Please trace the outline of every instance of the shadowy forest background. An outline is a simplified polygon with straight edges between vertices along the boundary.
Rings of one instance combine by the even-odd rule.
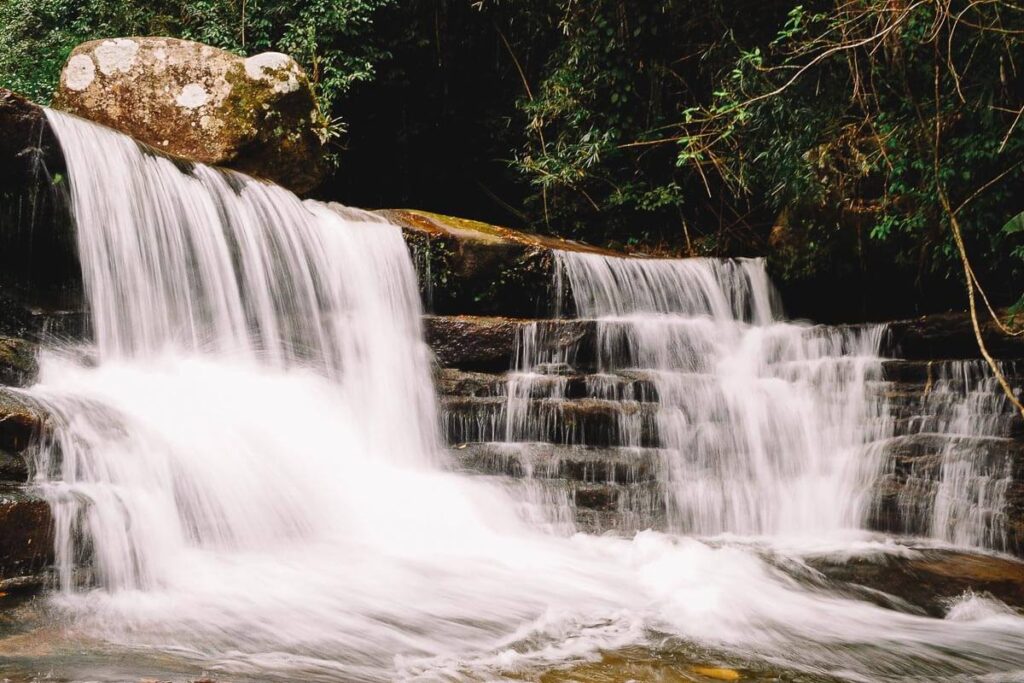
[[[1020,295],[1024,253],[1024,4],[991,0],[760,0],[650,0],[6,0],[0,7],[0,84],[46,104],[71,48],[88,39],[128,35],[166,35],[189,38],[245,54],[273,49],[289,53],[306,66],[332,124],[335,173],[317,194],[358,206],[421,208],[650,253],[722,256],[766,255],[794,312],[812,311],[823,320],[878,318],[966,306],[965,276],[983,287],[995,306],[1013,304]],[[970,263],[962,262],[957,230]]]

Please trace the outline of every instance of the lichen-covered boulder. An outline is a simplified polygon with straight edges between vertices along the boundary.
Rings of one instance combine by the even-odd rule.
[[[204,163],[224,166],[277,182],[299,193],[310,191],[322,178],[326,121],[320,111],[305,73],[293,59],[284,54],[268,52],[246,58],[196,42],[157,37],[133,37],[91,41],[75,47],[63,70],[53,106],[121,131],[170,154]]]

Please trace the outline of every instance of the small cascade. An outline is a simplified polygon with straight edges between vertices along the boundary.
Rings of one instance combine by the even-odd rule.
[[[935,538],[962,546],[1018,550],[1022,532],[1007,529],[1007,513],[1015,504],[1013,481],[1021,481],[1017,418],[983,362],[916,363],[882,359],[885,326],[829,327],[786,321],[761,261],[631,259],[576,252],[555,252],[558,311],[574,315],[549,321],[524,321],[517,331],[511,371],[480,395],[446,400],[446,435],[472,469],[503,473],[523,480],[520,485],[569,490],[579,529],[627,533],[650,527],[704,535],[725,533],[803,535],[870,527]],[[903,378],[901,372],[927,368],[926,376]],[[1007,363],[1003,371],[1019,383],[1017,366]],[[558,519],[573,517],[558,504]]]
[[[893,530],[938,538],[956,545],[1012,550],[1014,545],[1007,526],[1008,495],[1015,481],[1020,481],[1024,463],[1019,436],[1019,418],[985,361],[937,361],[927,365],[923,389],[913,393],[901,392],[899,435],[892,442],[885,477],[899,484],[889,516]],[[1018,363],[1000,363],[1001,372],[1019,387],[1022,374]]]
[[[807,534],[859,527],[868,507],[870,483],[881,464],[875,445],[893,430],[882,393],[871,389],[881,378],[880,348],[883,327],[828,328],[782,321],[777,297],[760,260],[641,260],[572,252],[556,252],[559,276],[556,288],[572,297],[563,307],[596,324],[594,348],[557,347],[543,337],[547,328],[538,322],[525,327],[520,337],[515,371],[509,375],[504,421],[471,436],[519,443],[552,442],[569,446],[631,450],[636,460],[658,459],[658,486],[635,501],[623,500],[619,508],[639,523],[660,522],[672,530],[700,534]]]

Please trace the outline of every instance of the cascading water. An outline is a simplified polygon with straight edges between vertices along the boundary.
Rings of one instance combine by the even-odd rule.
[[[902,530],[934,537],[962,546],[986,547],[1004,550],[1009,548],[1006,518],[1008,489],[1013,485],[1016,449],[1012,435],[1017,415],[985,361],[949,361],[929,368],[927,389],[922,414],[908,418],[904,434],[895,439],[896,447],[924,454],[907,475],[907,484],[897,500],[899,526]],[[1002,363],[1000,371],[1009,376],[1017,374],[1016,364]]]
[[[215,676],[236,680],[522,680],[605,651],[635,646],[817,679],[880,680],[1016,675],[1024,670],[1024,619],[991,601],[965,597],[945,620],[885,607],[836,591],[803,568],[800,553],[645,531],[631,539],[546,533],[521,515],[521,503],[503,485],[450,472],[436,434],[437,421],[412,267],[398,229],[369,217],[298,199],[277,188],[200,166],[183,168],[110,131],[50,111],[68,165],[83,273],[96,340],[85,349],[54,349],[43,355],[41,381],[28,394],[50,412],[52,436],[38,451],[34,483],[55,508],[60,588],[51,595],[41,632],[60,644],[53,652],[10,658],[0,646],[0,662],[74,681]],[[872,334],[837,336],[772,323],[769,289],[754,263],[637,266],[567,261],[567,266],[610,269],[607,276],[589,272],[592,313],[604,316],[600,357],[610,363],[628,343],[663,403],[655,418],[677,468],[668,481],[678,528],[754,532],[840,525],[859,514],[856,500],[831,500],[827,520],[812,521],[808,507],[846,492],[855,453],[868,437],[853,426],[875,409],[862,388],[876,366]],[[671,286],[671,298],[649,300],[657,316],[604,308],[634,276],[654,278],[631,301]],[[843,553],[914,553],[905,548],[865,541]],[[730,438],[710,435],[726,416],[742,429]],[[679,448],[711,443],[695,460],[680,460]],[[729,279],[747,285],[726,296],[722,284]],[[620,385],[597,379],[606,397]],[[795,415],[771,404],[794,400]],[[616,429],[625,434],[637,426],[626,418]],[[837,404],[838,386],[852,395]]]
[[[877,443],[891,433],[892,423],[880,392],[869,390],[880,379],[882,326],[841,330],[782,321],[776,295],[760,260],[655,260],[627,259],[582,252],[556,252],[557,292],[570,291],[577,316],[597,320],[596,379],[587,386],[589,399],[614,400],[622,413],[621,441],[623,446],[657,445],[662,459],[662,486],[671,529],[702,534],[815,534],[860,526],[870,499],[867,492],[880,464]],[[537,419],[527,409],[538,382],[550,386],[552,380],[540,371],[554,363],[578,363],[563,352],[553,358],[530,329],[521,346],[519,370],[509,382],[508,434],[512,440],[533,440]],[[615,394],[623,375],[640,380],[651,396]],[[657,399],[645,422],[644,408],[653,405],[644,399]]]

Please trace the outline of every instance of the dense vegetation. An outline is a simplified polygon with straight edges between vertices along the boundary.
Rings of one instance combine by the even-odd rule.
[[[305,64],[342,135],[340,168],[323,193],[360,205],[414,205],[590,240],[682,254],[769,254],[799,305],[842,282],[836,316],[851,315],[852,306],[877,316],[963,303],[963,266],[951,226],[958,225],[976,274],[996,302],[1012,302],[1024,252],[1021,183],[1024,166],[1024,6],[995,0],[770,0],[754,4],[715,0],[551,0],[9,0],[0,7],[0,83],[45,102],[71,47],[88,38],[132,34],[172,34],[247,53],[268,49],[288,51]]]

